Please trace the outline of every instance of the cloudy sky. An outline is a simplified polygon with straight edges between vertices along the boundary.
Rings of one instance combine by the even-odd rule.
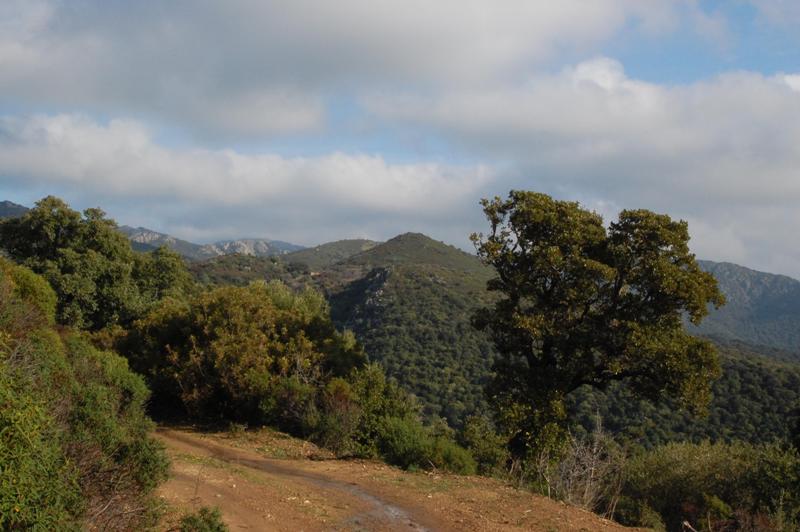
[[[268,237],[309,245],[346,237],[385,239],[405,231],[420,231],[467,249],[467,234],[485,227],[478,200],[517,189],[535,190],[578,201],[611,219],[623,208],[647,208],[688,220],[697,256],[800,277],[800,3],[796,0],[387,0],[254,0],[141,2],[117,0],[1,0],[0,5],[0,198],[28,205],[47,194],[61,195],[75,208],[101,206],[121,223],[145,226],[199,242],[238,237]]]

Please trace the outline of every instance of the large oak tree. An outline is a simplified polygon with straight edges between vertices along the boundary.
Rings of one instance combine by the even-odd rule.
[[[481,202],[490,225],[490,232],[471,236],[481,258],[496,269],[497,277],[489,282],[489,289],[500,294],[494,307],[481,310],[476,317],[477,326],[488,330],[500,354],[488,392],[512,441],[512,451],[521,456],[533,450],[557,447],[565,435],[566,416],[565,401],[569,393],[584,385],[602,388],[615,381],[626,381],[634,393],[653,400],[668,396],[695,410],[703,410],[710,398],[710,384],[720,373],[717,355],[709,342],[689,335],[682,324],[685,318],[696,324],[707,314],[709,303],[718,306],[725,303],[713,276],[702,271],[688,247],[689,237],[687,223],[645,210],[626,210],[606,229],[600,215],[582,208],[576,203],[555,200],[545,194],[513,190],[507,199],[496,198]]]

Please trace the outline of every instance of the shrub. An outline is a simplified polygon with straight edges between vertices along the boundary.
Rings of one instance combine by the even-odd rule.
[[[407,418],[388,417],[382,420],[380,431],[379,446],[381,455],[390,463],[408,469],[426,468],[435,465],[429,460],[433,455],[433,443],[421,423],[416,420]]]
[[[478,472],[483,475],[491,475],[498,474],[503,471],[510,456],[506,446],[507,442],[501,435],[497,434],[491,425],[489,419],[484,416],[472,416],[467,418],[459,435],[459,443],[469,450],[476,462]]]
[[[414,418],[387,417],[382,420],[379,439],[379,447],[381,455],[387,462],[411,470],[418,469],[439,468],[462,474],[474,474],[476,470],[476,464],[469,452],[448,438],[432,436],[429,429],[423,426],[421,422]]]
[[[338,333],[330,321],[326,303],[320,294],[309,290],[297,295],[280,282],[255,283],[247,287],[224,287],[198,295],[185,304],[173,300],[166,302],[137,323],[129,334],[119,342],[119,347],[130,359],[134,369],[148,377],[158,403],[173,404],[177,401],[191,418],[219,421],[232,420],[256,424],[272,422],[293,433],[307,435],[314,413],[309,409],[313,403],[310,391],[323,384],[327,368],[351,369],[364,363],[363,352],[350,336]]]
[[[363,413],[351,385],[347,380],[340,378],[335,378],[327,383],[322,394],[322,407],[317,432],[314,436],[314,440],[319,444],[333,451],[338,456],[344,456],[356,454],[357,446],[354,438],[359,426]]]
[[[4,363],[0,361],[0,530],[37,528],[46,529],[66,528],[77,529],[82,507],[81,492],[77,481],[78,472],[69,462],[58,442],[58,428],[52,417],[47,414],[47,405],[26,389],[24,376],[14,372]]]
[[[685,519],[697,528],[708,523],[719,527],[758,528],[757,523],[770,522],[770,528],[775,528],[777,518],[786,523],[796,523],[800,506],[797,499],[798,477],[800,470],[800,460],[795,452],[776,445],[757,446],[741,443],[725,444],[699,443],[701,444],[677,443],[665,445],[631,460],[626,471],[623,493],[628,499],[659,514],[669,530],[678,530]],[[620,516],[631,524],[647,524],[642,521],[635,523],[624,513]]]
[[[451,439],[443,437],[438,437],[433,440],[432,453],[430,461],[437,467],[453,472],[466,475],[471,475],[477,473],[477,464],[470,452],[457,444]]]
[[[167,462],[162,449],[148,434],[153,425],[143,413],[148,392],[141,378],[130,372],[124,359],[113,353],[96,350],[83,336],[49,328],[50,319],[42,314],[49,311],[46,304],[48,289],[29,273],[22,274],[6,264],[0,273],[0,323],[0,486],[0,528],[54,529],[59,528],[138,528],[147,524],[150,517],[150,491],[166,476]],[[26,286],[37,289],[16,290],[13,279],[26,279]]]
[[[184,515],[180,521],[179,530],[182,532],[227,532],[229,529],[222,520],[221,511],[217,508],[202,507],[196,512]]]

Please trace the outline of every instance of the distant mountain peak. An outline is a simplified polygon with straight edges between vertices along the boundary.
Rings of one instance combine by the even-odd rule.
[[[162,246],[167,246],[185,257],[196,260],[204,260],[225,255],[238,254],[261,257],[268,256],[280,255],[304,249],[302,246],[276,240],[260,239],[250,239],[228,240],[202,245],[179,239],[170,235],[142,227],[122,226],[118,229],[129,238],[138,250],[145,251]]]
[[[26,213],[29,209],[26,207],[7,200],[2,200],[4,201],[0,201],[0,218],[12,218],[21,216]]]
[[[289,243],[275,240],[263,239],[239,239],[235,240],[220,241],[213,244],[202,246],[201,252],[210,256],[215,256],[233,254],[238,254],[262,257],[267,256],[282,255],[303,249],[305,247]]]

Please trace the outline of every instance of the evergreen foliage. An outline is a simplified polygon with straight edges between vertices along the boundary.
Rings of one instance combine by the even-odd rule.
[[[126,360],[113,353],[97,350],[82,336],[67,330],[57,331],[51,328],[55,313],[54,295],[46,282],[29,271],[0,259],[0,472],[0,527],[7,529],[80,529],[86,526],[106,528],[134,528],[146,523],[151,514],[150,492],[166,476],[167,462],[162,450],[148,435],[153,426],[143,412],[148,393],[142,378],[129,371]]]
[[[420,264],[415,266],[403,265],[374,269],[362,279],[331,295],[332,315],[336,322],[353,330],[372,359],[381,363],[389,375],[396,378],[402,386],[417,396],[424,406],[426,417],[445,417],[453,426],[459,426],[468,415],[487,411],[483,390],[494,349],[486,336],[472,327],[469,319],[471,314],[486,297],[481,295],[484,278],[456,270],[434,265]]]
[[[697,530],[795,530],[800,523],[800,459],[796,452],[776,445],[758,446],[742,443],[726,444],[696,443],[670,443],[634,458],[627,464],[618,517],[625,523],[636,525],[652,524],[652,513],[657,514],[667,530],[683,530],[682,522],[687,521]]]
[[[129,357],[135,369],[150,378],[155,396],[153,405],[179,405],[193,418],[264,422],[275,417],[288,419],[290,411],[300,407],[305,395],[321,381],[325,372],[345,374],[365,361],[363,355],[352,334],[338,334],[328,316],[327,303],[318,293],[308,290],[298,294],[279,282],[254,284],[247,287],[225,287],[199,294],[186,303],[169,301],[135,324],[131,332],[121,343],[122,351]]]
[[[202,285],[211,286],[222,286],[226,285],[245,286],[255,281],[268,281],[278,280],[290,284],[295,276],[288,269],[285,263],[276,257],[259,257],[246,255],[235,254],[218,257],[200,262],[189,263],[189,269],[195,280]]]
[[[670,442],[684,441],[699,442],[706,440],[714,442],[728,442],[741,441],[758,444],[789,440],[791,436],[791,419],[800,402],[800,364],[789,362],[783,362],[760,354],[757,348],[723,345],[719,347],[722,368],[721,377],[712,385],[712,398],[705,416],[699,416],[682,409],[671,400],[654,403],[636,398],[625,386],[611,386],[605,391],[583,387],[570,396],[570,417],[573,421],[572,429],[577,435],[591,432],[597,415],[601,416],[605,428],[619,439],[634,445],[652,448]]]
[[[710,384],[719,374],[718,361],[710,342],[689,336],[681,323],[685,314],[695,324],[707,314],[707,305],[724,303],[712,275],[701,271],[689,249],[687,224],[645,210],[625,211],[606,230],[599,215],[582,209],[577,203],[558,201],[537,192],[512,191],[507,199],[484,200],[483,207],[491,228],[488,236],[472,235],[480,257],[495,269],[497,276],[487,287],[502,296],[495,305],[482,311],[476,318],[477,325],[488,330],[501,356],[495,363],[489,393],[503,425],[512,437],[512,451],[522,457],[532,450],[553,447],[565,440],[567,395],[584,385],[603,388],[613,382],[626,381],[634,393],[653,400],[672,395],[684,405],[702,410],[710,399]]]
[[[38,202],[35,207],[20,217],[0,221],[0,247],[14,260],[46,278],[58,297],[57,318],[59,323],[85,329],[98,330],[111,325],[129,323],[148,309],[160,296],[186,289],[189,278],[185,273],[185,267],[170,251],[158,251],[151,256],[136,256],[126,238],[118,231],[116,223],[110,219],[99,209],[87,209],[82,214],[69,208],[67,204],[55,197],[47,197]]]

